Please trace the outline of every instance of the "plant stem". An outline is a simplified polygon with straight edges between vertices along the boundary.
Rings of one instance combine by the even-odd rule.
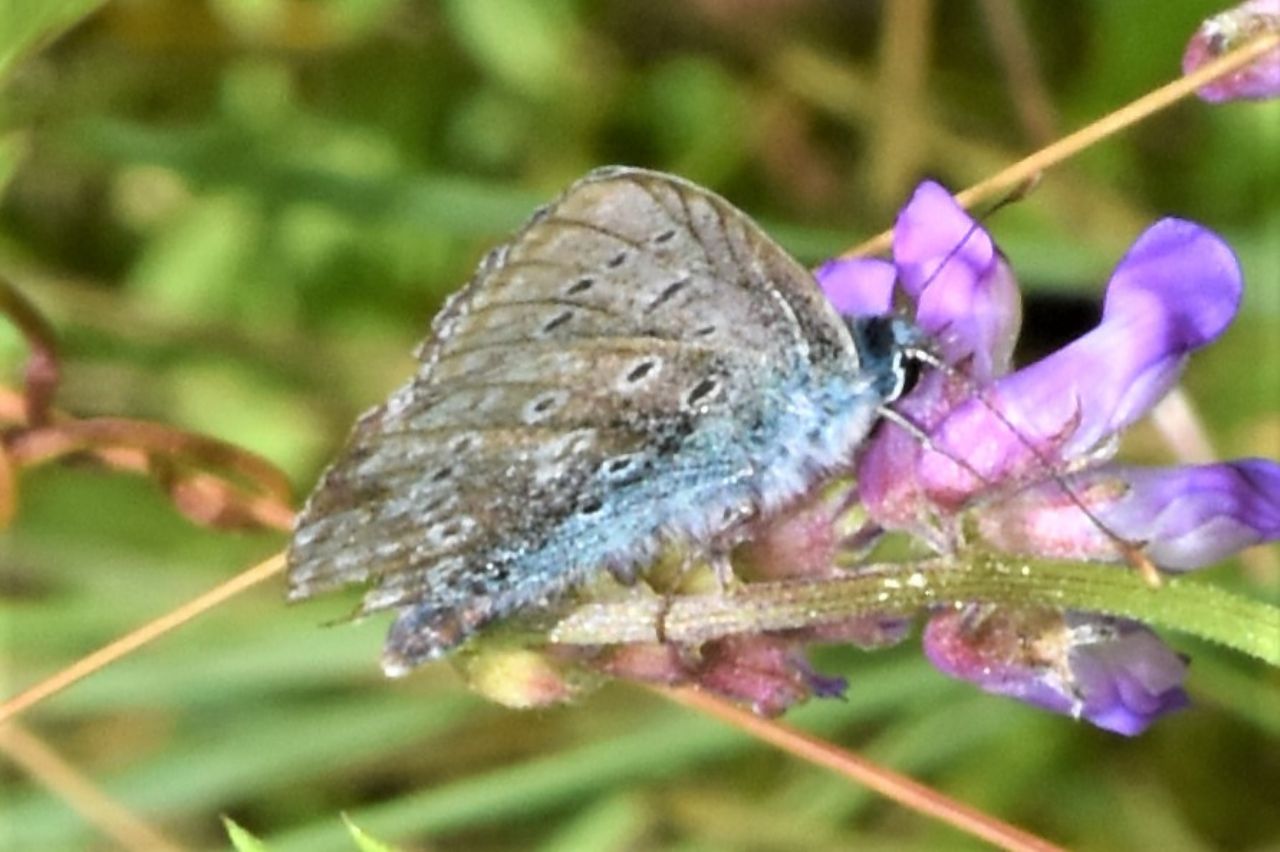
[[[747,584],[727,593],[663,599],[655,596],[637,597],[620,602],[584,604],[562,619],[551,631],[552,641],[565,644],[605,644],[658,641],[659,633],[669,642],[696,644],[727,635],[796,629],[868,617],[907,617],[931,607],[986,603],[1067,608],[1124,617],[1194,635],[1256,657],[1272,665],[1280,665],[1280,609],[1198,582],[1175,578],[1154,590],[1133,572],[1099,564],[1015,559],[981,556],[964,563],[941,560],[872,566],[848,577]]]

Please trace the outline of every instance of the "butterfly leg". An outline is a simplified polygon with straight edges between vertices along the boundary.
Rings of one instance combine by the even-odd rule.
[[[739,582],[734,572],[729,549],[716,547],[708,555],[708,561],[713,573],[718,589],[722,593],[731,589]]]

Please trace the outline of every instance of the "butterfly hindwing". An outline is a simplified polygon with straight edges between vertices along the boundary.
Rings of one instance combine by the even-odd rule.
[[[290,554],[290,595],[297,600],[345,583],[371,582],[363,610],[396,609],[401,613],[387,646],[392,668],[403,668],[446,650],[491,620],[528,605],[540,605],[601,568],[625,574],[648,560],[667,536],[706,544],[762,501],[783,500],[869,428],[869,412],[846,424],[834,405],[867,392],[847,329],[823,299],[811,277],[744,215],[717,196],[679,179],[631,168],[592,172],[483,261],[474,279],[441,312],[423,349],[418,374],[359,422],[344,452],[326,474],[301,516]]]

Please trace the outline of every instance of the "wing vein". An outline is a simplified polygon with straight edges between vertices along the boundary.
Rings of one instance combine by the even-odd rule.
[[[643,243],[605,226],[595,223],[553,213],[541,220],[538,224],[554,223],[588,230],[604,235],[638,250],[644,249]]]

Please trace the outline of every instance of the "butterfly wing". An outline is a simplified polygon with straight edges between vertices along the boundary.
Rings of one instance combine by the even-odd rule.
[[[339,460],[328,470],[300,516],[290,553],[290,598],[301,599],[345,583],[372,582],[361,611],[400,610],[388,640],[386,667],[397,672],[444,652],[488,622],[525,606],[541,605],[603,567],[624,575],[649,561],[667,536],[705,543],[751,511],[794,494],[818,469],[840,460],[868,429],[877,400],[859,364],[848,330],[823,298],[807,272],[725,200],[688,182],[658,173],[614,168],[591,173],[538,213],[507,243],[489,254],[470,283],[438,315],[415,377],[360,420]]]

